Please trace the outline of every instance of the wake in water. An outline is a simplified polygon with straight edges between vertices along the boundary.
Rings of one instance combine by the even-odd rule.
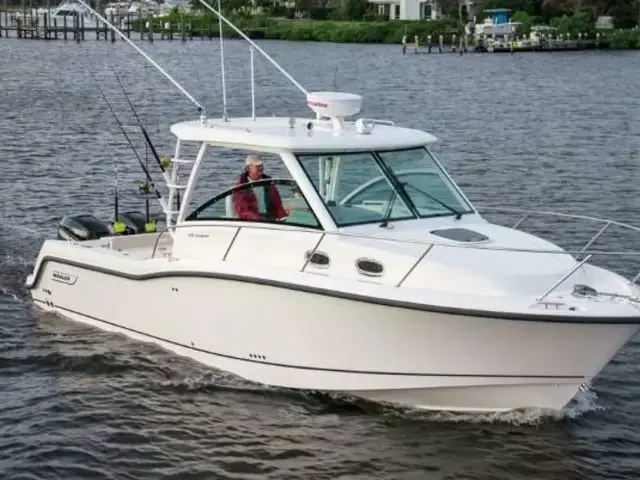
[[[34,264],[32,260],[29,260],[18,254],[5,253],[3,256],[0,252],[0,297],[6,297],[14,301],[23,302],[28,299],[28,293],[24,285],[25,278],[31,273]]]
[[[380,415],[424,422],[484,424],[503,424],[517,426],[536,426],[547,423],[569,421],[579,418],[588,413],[607,410],[604,406],[598,405],[596,393],[591,389],[580,390],[572,402],[562,410],[540,409],[525,409],[494,413],[468,413],[433,411],[423,410],[389,404],[379,403],[342,394],[307,391],[268,386],[248,381],[229,373],[218,371],[213,372],[209,370],[201,375],[163,382],[160,387],[170,389],[178,393],[196,392],[201,393],[228,392],[247,393],[263,396],[287,398],[303,402],[310,413],[320,414],[352,412],[357,411],[365,415]]]
[[[560,422],[577,419],[588,413],[606,410],[606,407],[597,404],[597,395],[593,390],[585,389],[580,391],[566,407],[560,410],[532,408],[521,409],[504,412],[486,413],[471,413],[428,411],[401,407],[390,407],[386,412],[392,415],[401,415],[407,418],[424,421],[481,424],[506,424],[516,426],[537,426],[548,423]]]
[[[28,297],[28,293],[24,287],[24,281],[32,270],[39,246],[46,236],[41,232],[24,226],[9,224],[3,224],[0,233],[0,297],[6,297],[14,301],[25,301]],[[33,248],[33,256],[28,252]]]

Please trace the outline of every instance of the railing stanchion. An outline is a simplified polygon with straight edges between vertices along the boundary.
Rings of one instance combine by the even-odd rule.
[[[582,249],[581,252],[583,252],[587,250],[608,228],[612,223],[613,222],[609,221],[595,234],[587,243]]]
[[[512,228],[514,229],[518,229],[518,228],[526,218],[528,218],[530,214],[530,212],[528,212],[514,224]]]
[[[225,252],[223,256],[222,261],[226,261],[226,259],[231,249],[234,244],[237,237],[243,227],[239,226],[236,230],[232,239]]]
[[[573,268],[559,280],[537,300],[540,302],[552,292],[561,284],[566,280],[576,271],[590,259],[594,255],[589,254]]]
[[[168,231],[168,229],[163,229],[156,238],[152,252],[151,260],[152,259],[154,259],[156,250],[159,243],[160,238],[164,235],[164,233]]]
[[[327,232],[323,232],[320,238],[306,259],[304,264],[301,269],[300,272],[304,272],[304,271],[308,264],[311,259],[316,252],[324,238]]]
[[[419,257],[412,265],[396,286],[396,287],[400,287],[402,284],[414,270],[417,266],[431,250],[434,246],[435,245],[431,244],[425,249]]]

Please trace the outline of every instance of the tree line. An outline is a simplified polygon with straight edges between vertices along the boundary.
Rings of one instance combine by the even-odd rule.
[[[632,28],[640,25],[640,0],[478,0],[472,11],[467,12],[465,0],[440,0],[443,14],[449,18],[470,21],[475,16],[478,23],[487,15],[484,10],[498,8],[509,8],[512,14],[526,14],[535,23],[551,23],[551,20],[563,17],[579,16],[593,22],[600,16],[613,16],[615,28]],[[223,12],[248,15],[255,15],[257,7],[264,15],[292,18],[307,18],[317,20],[383,21],[389,18],[377,15],[377,5],[365,0],[296,0],[289,2],[293,7],[288,7],[278,0],[221,0]],[[190,0],[193,9],[199,10],[203,8],[198,0]]]

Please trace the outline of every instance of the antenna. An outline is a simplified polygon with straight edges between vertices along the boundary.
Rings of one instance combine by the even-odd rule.
[[[196,105],[201,116],[201,120],[204,124],[205,119],[206,119],[204,107],[192,96],[175,80],[163,69],[147,54],[127,37],[126,35],[113,25],[83,0],[75,0],[86,8],[122,38],[155,67],[159,71],[194,104]]]
[[[221,76],[223,95],[223,119],[227,122],[227,105],[226,90],[225,73],[224,52],[223,29],[222,20],[220,16],[218,17],[219,23],[219,36],[220,44],[221,66]],[[218,10],[221,11],[221,0],[218,0]]]
[[[308,91],[287,72],[271,57],[254,42],[243,32],[217,10],[203,0],[198,0],[201,4],[218,16],[220,22],[224,21],[224,22],[244,39],[260,53],[284,75],[289,80],[303,93],[307,96]],[[222,31],[220,31],[220,35],[222,35]]]

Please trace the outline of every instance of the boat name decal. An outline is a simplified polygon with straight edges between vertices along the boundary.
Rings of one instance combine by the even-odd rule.
[[[74,285],[75,284],[77,280],[77,276],[70,275],[66,273],[59,271],[54,270],[52,273],[52,280],[70,285]]]
[[[195,233],[189,233],[188,236],[190,238],[209,238],[210,236],[209,234]]]

